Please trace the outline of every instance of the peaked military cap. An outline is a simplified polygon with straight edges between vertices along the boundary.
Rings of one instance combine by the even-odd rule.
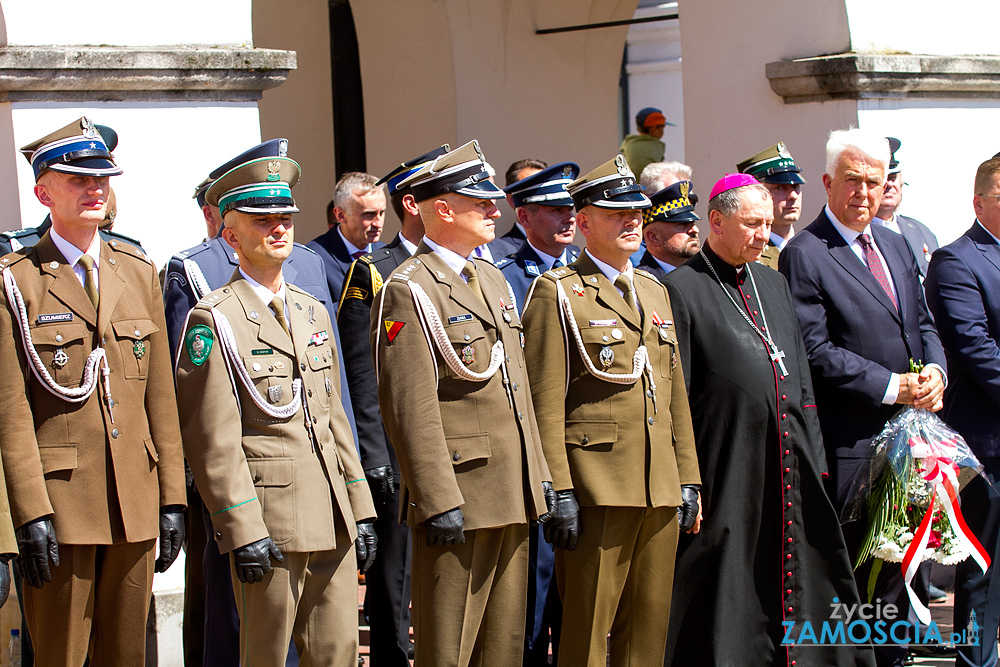
[[[407,188],[400,188],[399,184],[408,177],[416,172],[425,165],[438,157],[445,154],[450,150],[450,146],[446,143],[439,147],[410,160],[402,163],[380,179],[376,184],[376,186],[387,184],[389,195],[391,196],[401,189],[406,193]]]
[[[397,189],[408,187],[414,198],[418,202],[452,192],[464,196],[480,199],[501,199],[506,196],[490,179],[485,159],[477,141],[473,140],[456,149],[439,156],[402,180],[397,185]]]
[[[578,177],[580,169],[577,164],[570,162],[562,162],[544,169],[509,185],[503,190],[511,197],[514,207],[518,207],[528,204],[536,204],[550,206],[573,206],[573,200],[565,188]]]
[[[644,209],[650,206],[650,201],[643,192],[643,188],[637,181],[624,156],[620,154],[613,159],[601,165],[584,176],[568,184],[567,189],[572,198],[577,211],[589,205],[611,209]]]
[[[201,207],[205,205],[205,196],[209,187],[210,187],[213,181],[212,177],[207,177],[198,185],[197,185],[192,198],[197,200],[198,206]]]
[[[901,146],[901,141],[894,137],[886,137],[890,148],[890,159],[888,171],[888,174],[899,173],[901,170],[900,162],[896,159],[896,152]]]
[[[643,226],[659,221],[666,222],[693,222],[701,219],[694,211],[694,205],[692,201],[691,182],[683,179],[665,188],[650,196],[651,206],[643,212]]]
[[[774,145],[737,164],[737,172],[753,175],[759,181],[763,183],[782,184],[803,184],[807,182],[800,176],[801,169],[797,167],[787,148],[781,141]]]
[[[299,181],[300,167],[295,161],[287,157],[287,139],[274,139],[255,146],[213,171],[209,177],[212,181],[205,194],[205,203],[219,207],[222,214],[234,209],[245,213],[258,214],[299,213],[291,194],[291,188]]]
[[[111,151],[118,145],[118,134],[108,126],[95,126],[88,117],[84,116],[58,130],[21,148],[20,151],[32,166],[36,180],[47,169],[64,173],[103,177],[123,174],[121,168],[116,165]]]

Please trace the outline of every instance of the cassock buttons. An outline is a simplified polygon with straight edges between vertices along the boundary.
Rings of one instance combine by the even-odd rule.
[[[787,507],[792,507],[792,502],[790,501],[788,502],[787,503]]]
[[[786,474],[790,472],[790,468],[788,467],[787,466],[784,470],[784,471]]]
[[[781,397],[782,400],[787,400],[787,395],[783,394]]]
[[[783,451],[786,456],[790,454],[790,450],[787,449]]]
[[[790,543],[794,542],[793,541],[793,539],[791,538],[787,538],[787,542]]]
[[[786,491],[791,489],[792,488],[791,485],[786,485]]]
[[[782,414],[781,419],[781,420],[785,420],[787,418],[787,414]]]
[[[793,607],[789,606],[787,609],[788,612],[791,613],[793,612]]]
[[[787,595],[791,595],[792,594],[792,590],[790,589],[786,589],[786,593]]]
[[[783,434],[783,438],[787,438],[789,436],[789,432],[787,431],[786,430]]]

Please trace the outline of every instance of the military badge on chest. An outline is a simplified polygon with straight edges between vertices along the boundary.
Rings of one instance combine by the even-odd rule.
[[[133,347],[133,351],[134,355],[137,360],[143,358],[146,352],[146,345],[145,341],[139,340],[134,342]]]
[[[268,397],[272,404],[276,404],[280,401],[283,394],[283,387],[280,385],[268,387]]]
[[[467,345],[461,349],[461,361],[467,365],[471,365],[475,360],[475,350],[471,345]]]
[[[62,347],[56,349],[54,353],[52,363],[55,368],[60,369],[64,367],[68,363],[69,359],[67,354]]]
[[[603,346],[599,354],[599,359],[604,369],[610,368],[614,361],[614,352],[610,346]]]

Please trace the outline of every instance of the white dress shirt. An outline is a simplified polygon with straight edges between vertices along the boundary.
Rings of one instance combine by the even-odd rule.
[[[96,233],[89,248],[84,252],[58,234],[53,226],[50,230],[50,236],[57,248],[65,258],[80,282],[81,286],[85,286],[86,269],[79,263],[79,259],[85,254],[90,256],[94,261],[93,275],[95,283],[99,290],[100,235]]]

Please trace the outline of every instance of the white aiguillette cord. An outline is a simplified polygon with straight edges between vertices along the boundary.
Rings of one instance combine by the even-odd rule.
[[[766,335],[759,329],[739,305],[724,285],[707,255],[702,250],[698,252],[707,264],[713,276],[732,304],[744,319],[754,330],[768,348],[770,359],[778,365],[783,377],[788,375],[783,360],[785,353],[778,349],[772,338],[764,310],[749,263],[745,264],[744,268],[748,274],[761,315],[764,327],[768,331]]]
[[[104,398],[108,407],[110,422],[114,423],[112,408],[113,404],[110,389],[110,369],[107,361],[105,348],[98,346],[88,356],[84,364],[83,377],[80,386],[75,388],[65,387],[56,382],[46,368],[33,343],[25,303],[12,273],[8,267],[2,270],[5,291],[9,302],[16,315],[22,340],[32,371],[41,384],[51,393],[61,399],[69,402],[80,403],[86,400],[95,390],[98,381],[97,366],[101,365],[101,377],[103,377]]]
[[[219,338],[231,366],[235,371],[250,396],[259,409],[275,419],[288,419],[297,413],[302,406],[301,396],[302,378],[295,378],[292,383],[293,400],[284,406],[272,406],[258,391],[240,355],[233,330],[226,316],[215,308],[211,310]]]

